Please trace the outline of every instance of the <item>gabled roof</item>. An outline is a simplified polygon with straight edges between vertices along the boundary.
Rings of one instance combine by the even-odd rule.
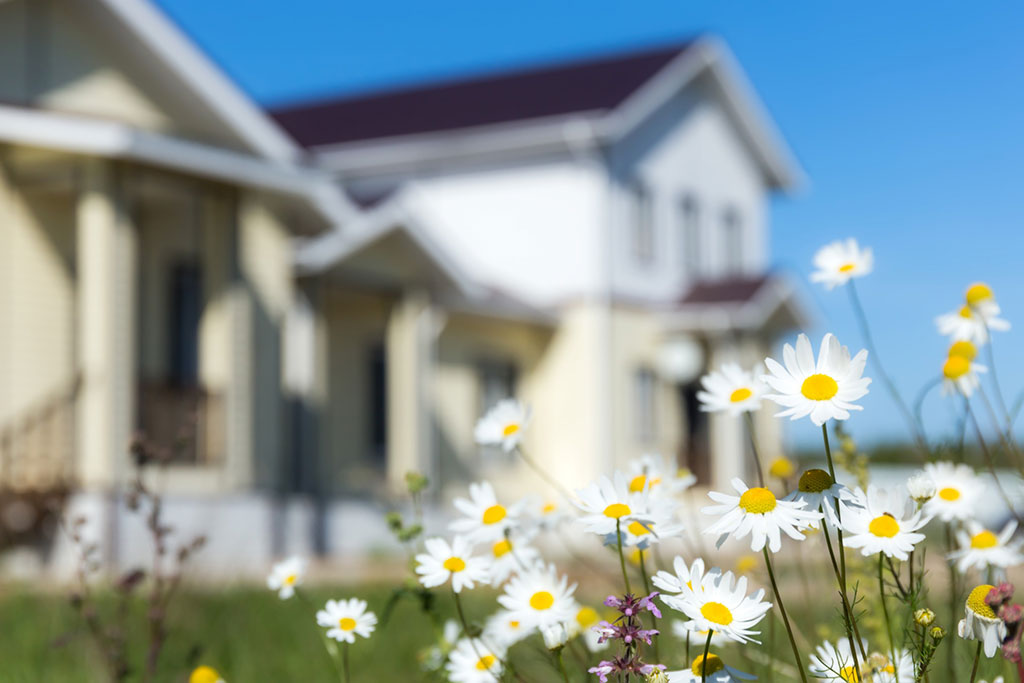
[[[615,108],[690,46],[690,41],[633,53],[531,68],[369,94],[335,98],[276,109],[270,113],[301,144],[308,147],[472,127],[581,112],[605,112]]]
[[[669,331],[705,334],[725,333],[738,330],[774,334],[791,329],[806,329],[810,322],[810,315],[795,292],[790,279],[774,272],[762,275],[695,282],[674,307],[663,314],[663,322]]]

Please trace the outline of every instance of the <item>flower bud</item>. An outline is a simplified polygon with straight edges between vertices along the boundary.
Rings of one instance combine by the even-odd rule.
[[[945,630],[938,626],[934,626],[929,630],[929,634],[935,641],[939,641],[944,638],[946,634]]]
[[[906,486],[911,497],[919,504],[923,504],[932,498],[936,493],[936,485],[933,479],[923,472],[921,472],[908,479]]]
[[[916,624],[925,627],[929,626],[934,622],[935,616],[934,612],[927,608],[921,608],[914,612],[914,620]]]
[[[550,650],[559,650],[565,645],[569,637],[568,631],[564,623],[558,623],[551,626],[543,627],[540,630],[545,646]]]

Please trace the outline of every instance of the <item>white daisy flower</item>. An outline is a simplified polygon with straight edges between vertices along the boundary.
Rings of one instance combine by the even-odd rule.
[[[937,488],[935,482],[926,472],[922,471],[908,478],[906,486],[908,493],[915,502],[921,506],[937,494]]]
[[[830,419],[845,420],[850,417],[849,411],[863,408],[852,403],[867,394],[871,378],[862,377],[867,358],[867,350],[862,350],[851,359],[849,349],[841,345],[835,336],[830,333],[823,338],[816,363],[810,341],[805,334],[799,335],[795,348],[786,343],[783,350],[784,366],[769,357],[765,362],[770,374],[762,378],[776,393],[763,396],[786,408],[776,416],[789,416],[794,420],[807,416],[819,427]]]
[[[511,574],[535,566],[540,560],[540,552],[530,545],[525,537],[513,540],[511,536],[502,539],[491,544],[491,555],[490,574],[493,585],[499,585],[505,582]]]
[[[575,602],[572,596],[577,584],[569,585],[567,578],[563,575],[559,577],[554,565],[540,566],[513,576],[505,585],[504,594],[498,597],[498,602],[526,627],[531,629],[571,621],[575,616]]]
[[[673,561],[674,574],[664,570],[658,571],[652,578],[652,582],[661,592],[660,598],[668,605],[670,596],[693,593],[695,586],[699,586],[708,575],[721,575],[721,570],[716,567],[705,573],[705,566],[702,558],[696,558],[692,564],[688,566],[682,557],[676,556]]]
[[[566,623],[562,622],[544,626],[539,628],[545,647],[549,650],[557,650],[565,646],[570,637],[570,629]]]
[[[985,316],[991,316],[1000,314],[1000,308],[995,298],[994,293],[990,287],[985,283],[981,282],[975,282],[970,285],[965,292],[965,303],[973,309],[978,311]]]
[[[616,472],[613,479],[604,476],[597,482],[585,488],[576,491],[578,500],[573,502],[585,513],[579,519],[585,530],[605,536],[616,533],[618,528],[624,529],[632,522],[651,522],[647,514],[648,502],[648,490],[644,489],[637,493],[631,493],[625,475],[621,472]]]
[[[887,654],[876,652],[869,654],[867,660],[862,663],[863,674],[863,680],[875,683],[911,683],[915,677],[914,663],[911,653],[906,650],[899,650],[891,657]]]
[[[505,452],[510,452],[518,446],[531,417],[529,408],[514,399],[505,399],[500,401],[493,407],[477,422],[474,433],[476,442],[481,445],[501,445]]]
[[[449,680],[453,683],[495,683],[499,681],[503,669],[501,660],[505,652],[495,651],[491,649],[479,639],[462,638],[456,645],[449,655],[449,660],[445,667]]]
[[[943,461],[925,464],[923,471],[935,484],[936,494],[926,502],[923,509],[926,514],[946,522],[954,520],[966,520],[973,517],[978,503],[984,494],[984,485],[970,466]]]
[[[722,515],[719,519],[704,530],[704,534],[719,535],[718,547],[731,535],[738,540],[751,534],[751,551],[760,552],[767,544],[772,553],[781,550],[781,532],[796,540],[804,540],[803,529],[809,528],[823,516],[817,510],[807,510],[804,501],[779,500],[769,489],[760,487],[748,488],[740,479],[736,478],[731,481],[733,488],[741,495],[735,496],[713,491],[708,493],[709,498],[721,504],[704,507],[701,512],[708,515]]]
[[[851,506],[857,507],[859,504],[854,493],[842,484],[833,480],[829,472],[819,469],[809,469],[802,474],[798,482],[797,490],[790,493],[783,500],[790,501],[803,502],[806,510],[823,510],[826,519],[833,528],[841,527],[841,523],[836,511],[836,502],[840,506],[839,515],[845,514],[846,509]],[[814,521],[811,528],[817,528],[818,524]]]
[[[665,457],[657,454],[645,454],[639,458],[632,460],[629,465],[630,474],[629,485],[629,490],[635,493],[642,492],[646,487],[653,497],[667,494],[675,495],[681,493],[696,483],[696,478],[688,469],[671,467]]]
[[[500,648],[507,648],[527,637],[532,633],[532,629],[525,627],[519,619],[514,616],[507,610],[501,609],[491,615],[486,622],[484,629],[483,636],[486,641]]]
[[[697,392],[701,410],[707,412],[727,412],[734,416],[760,409],[760,401],[765,389],[764,384],[758,377],[761,373],[760,368],[755,368],[755,372],[745,371],[737,363],[725,363],[717,370],[711,372],[701,378],[702,391]]]
[[[370,637],[377,623],[377,616],[372,612],[367,611],[367,604],[364,600],[354,598],[347,600],[328,600],[323,608],[316,613],[316,620],[320,626],[328,629],[326,633],[328,637],[340,642],[354,643],[356,635],[366,638]]]
[[[576,605],[577,609],[574,618],[569,624],[571,637],[582,637],[584,643],[590,652],[595,652],[605,649],[610,645],[610,641],[600,642],[600,634],[595,628],[601,621],[600,615],[594,607]]]
[[[810,663],[808,670],[815,678],[823,679],[831,683],[850,683],[862,681],[860,673],[857,669],[848,638],[842,638],[836,644],[826,641],[816,647],[816,652],[810,655]],[[867,651],[867,640],[861,640],[861,651]]]
[[[861,507],[844,511],[843,528],[848,533],[844,538],[844,547],[860,548],[862,555],[869,556],[879,553],[905,561],[916,544],[925,538],[924,534],[918,532],[931,518],[916,510],[904,487],[885,489],[870,485],[866,494],[858,488],[856,494]]]
[[[755,680],[756,676],[742,672],[724,663],[720,656],[709,652],[705,661],[703,651],[693,661],[689,669],[666,672],[667,680],[671,683],[700,683],[704,681],[708,683],[733,683],[740,681]]]
[[[670,499],[651,499],[648,504],[644,522],[632,521],[621,526],[623,535],[622,542],[624,546],[636,546],[643,550],[656,543],[678,537],[686,526],[675,518],[676,504]],[[617,537],[614,531],[606,536],[605,545],[617,545]]]
[[[705,575],[699,584],[693,584],[692,588],[673,596],[660,596],[666,605],[683,613],[693,621],[695,630],[706,631],[713,630],[734,641],[750,642],[759,633],[751,629],[766,615],[772,603],[763,601],[764,590],[760,589],[754,594],[747,596],[747,578],[742,576],[735,584],[732,572],[721,574],[712,572]]]
[[[424,670],[434,672],[439,671],[447,661],[448,653],[453,649],[461,634],[462,628],[455,620],[447,620],[443,627],[441,636],[438,642],[425,650],[422,660]]]
[[[950,337],[953,341],[966,341],[980,346],[989,342],[990,332],[995,331],[1008,331],[1011,326],[1008,321],[997,316],[998,312],[988,315],[968,305],[964,305],[955,310],[935,317],[935,324],[940,334]]]
[[[1018,523],[1014,520],[1009,521],[998,535],[972,520],[967,520],[965,529],[961,528],[956,534],[960,549],[947,556],[956,561],[960,573],[972,568],[982,571],[992,567],[1003,570],[1024,563],[1024,556],[1021,552],[1021,541],[1011,541]]]
[[[547,499],[536,496],[527,496],[522,503],[524,512],[531,525],[538,529],[547,531],[556,529],[573,517],[574,513],[566,504],[554,499]]]
[[[506,530],[514,527],[518,522],[518,518],[525,504],[522,500],[506,507],[498,501],[493,488],[488,481],[469,484],[469,499],[455,497],[453,504],[465,516],[455,520],[448,526],[452,531],[464,535],[473,543],[494,543],[504,538]]]
[[[455,536],[450,546],[444,539],[439,537],[426,539],[424,543],[427,552],[416,555],[417,566],[414,571],[420,575],[420,581],[425,587],[430,588],[445,584],[450,578],[454,592],[459,593],[463,588],[472,589],[476,583],[487,584],[491,581],[489,569],[490,563],[488,559],[471,555],[472,548],[466,538]]]
[[[707,642],[708,634],[707,630],[699,630],[694,621],[673,620],[671,624],[671,630],[674,636],[683,641],[689,639],[691,646],[696,645],[702,646]],[[713,631],[711,637],[711,647],[720,647],[729,643],[729,639],[721,633],[717,631]]]
[[[811,282],[820,282],[829,290],[846,283],[853,277],[862,277],[870,273],[873,268],[873,251],[870,247],[861,248],[855,239],[850,238],[844,241],[835,241],[819,249],[815,255],[813,262],[816,269],[810,276]]]
[[[1006,625],[984,600],[995,586],[984,584],[976,587],[972,590],[965,602],[965,618],[958,623],[958,635],[966,640],[977,640],[982,641],[985,655],[989,658],[993,657],[1006,636]]]
[[[292,556],[274,565],[267,579],[267,585],[270,590],[277,591],[280,599],[290,599],[295,593],[295,589],[302,584],[306,572],[307,562],[303,557]]]
[[[965,354],[948,355],[942,366],[943,394],[947,395],[959,393],[969,398],[980,385],[979,373],[987,372],[987,368],[975,362]]]

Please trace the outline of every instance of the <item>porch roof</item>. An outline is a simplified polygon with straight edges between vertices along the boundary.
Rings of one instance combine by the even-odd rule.
[[[671,309],[663,314],[663,324],[670,332],[701,333],[705,334],[738,331],[770,333],[808,327],[811,317],[788,278],[777,272],[750,277],[736,277],[718,280],[695,282]]]

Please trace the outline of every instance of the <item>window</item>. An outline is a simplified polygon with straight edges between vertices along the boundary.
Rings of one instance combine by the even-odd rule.
[[[646,444],[653,442],[656,435],[656,403],[657,377],[652,369],[644,367],[637,370],[634,376],[634,428],[637,441]]]
[[[486,360],[479,363],[478,368],[480,387],[480,404],[478,408],[478,414],[483,414],[495,406],[498,402],[514,397],[517,383],[517,369],[514,363],[506,361],[494,360]],[[481,455],[487,460],[494,462],[508,461],[510,456],[504,452],[500,446],[486,446],[481,449]]]
[[[633,187],[633,205],[634,209],[631,229],[632,233],[632,249],[635,260],[641,264],[649,264],[654,260],[655,246],[654,216],[652,196],[644,187],[638,185]]]
[[[387,431],[388,427],[387,414],[387,373],[386,348],[384,342],[377,342],[370,347],[368,357],[368,379],[369,439],[370,455],[375,462],[382,464],[386,461],[387,447]]]
[[[193,262],[179,262],[170,268],[169,345],[168,367],[171,382],[178,386],[195,386],[198,381],[198,372],[199,330],[202,301],[201,279],[199,265]]]
[[[734,275],[741,274],[744,269],[744,257],[743,228],[738,211],[733,207],[729,207],[723,212],[722,225],[722,246],[723,252],[722,257],[724,275]]]
[[[701,263],[700,214],[698,203],[693,196],[687,195],[679,204],[679,221],[681,260],[684,274],[689,277],[699,277],[701,268]]]

